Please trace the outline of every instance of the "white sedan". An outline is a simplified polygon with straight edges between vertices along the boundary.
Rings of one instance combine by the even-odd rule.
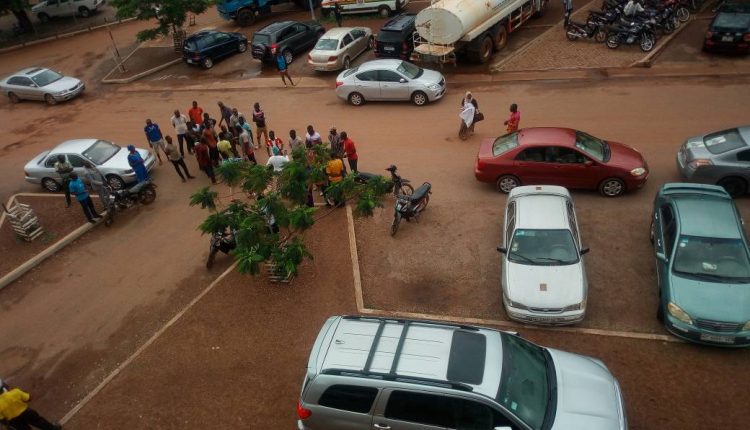
[[[84,83],[76,78],[66,76],[46,68],[35,67],[22,70],[0,81],[0,89],[12,103],[17,103],[23,100],[42,100],[51,105],[57,104],[58,102],[72,99],[84,91],[85,87]]]
[[[502,255],[502,281],[503,301],[508,317],[519,322],[547,325],[557,325],[574,324],[584,319],[588,289],[583,257],[589,248],[582,248],[574,207],[568,190],[562,187],[544,185],[540,186],[523,186],[512,189],[506,204],[503,245],[497,248]]]
[[[314,70],[321,71],[332,71],[350,68],[353,60],[372,46],[373,40],[371,29],[366,27],[336,27],[327,31],[317,42],[315,46],[308,56],[308,63]]]

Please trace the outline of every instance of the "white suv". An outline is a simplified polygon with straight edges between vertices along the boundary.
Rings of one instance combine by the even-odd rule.
[[[574,324],[584,319],[587,299],[587,282],[583,256],[589,249],[582,247],[573,202],[567,189],[557,186],[542,185],[516,187],[510,192],[506,207],[503,244],[497,250],[502,253],[502,280],[503,302],[509,318],[526,323],[553,325]]]
[[[53,17],[60,17],[78,15],[85,17],[91,16],[100,6],[104,4],[104,0],[43,0],[33,6],[31,10],[34,15],[43,23],[47,22]]]

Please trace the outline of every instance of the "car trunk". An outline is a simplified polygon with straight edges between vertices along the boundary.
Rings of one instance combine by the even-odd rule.
[[[717,44],[747,44],[750,40],[750,14],[744,13],[720,13],[715,19],[711,26],[707,35],[707,39]]]
[[[200,47],[198,46],[198,42],[193,40],[189,40],[184,42],[183,49],[183,59],[187,61],[199,62],[201,58],[200,51]]]

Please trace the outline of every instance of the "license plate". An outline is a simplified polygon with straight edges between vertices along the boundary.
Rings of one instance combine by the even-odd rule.
[[[723,36],[722,39],[723,42],[732,42],[734,39],[734,37],[732,36]]]
[[[734,337],[715,335],[702,333],[700,336],[700,340],[710,342],[720,343],[727,344],[733,344],[735,341]]]
[[[386,51],[395,51],[395,47],[389,46],[385,46],[384,49]]]

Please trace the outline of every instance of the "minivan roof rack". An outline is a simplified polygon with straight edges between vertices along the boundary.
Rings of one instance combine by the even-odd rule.
[[[473,392],[473,387],[467,383],[440,380],[413,376],[407,376],[394,374],[351,369],[344,369],[332,368],[330,369],[324,369],[320,374],[343,376],[352,376],[375,379],[385,380],[399,382],[409,382],[440,387],[447,387],[462,391]]]
[[[402,324],[411,323],[416,323],[428,325],[445,326],[458,328],[473,331],[478,331],[480,328],[468,325],[427,320],[418,320],[420,319],[411,320],[400,318],[380,317],[374,316],[352,315],[343,315],[342,319],[359,320],[368,320],[387,321],[391,321]]]

